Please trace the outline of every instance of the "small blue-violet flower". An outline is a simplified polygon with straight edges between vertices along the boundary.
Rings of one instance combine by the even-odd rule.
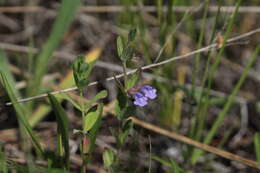
[[[156,90],[156,89],[148,85],[146,85],[142,87],[141,90],[141,91],[144,95],[146,97],[150,99],[155,99],[157,97]]]
[[[147,99],[148,101],[147,97],[145,97],[142,93],[138,92],[137,91],[134,95],[134,100],[135,98],[134,103],[136,105],[142,107],[146,105],[147,103],[148,105]]]
[[[156,91],[157,93],[156,89],[148,85],[143,86],[140,90],[140,88],[137,88],[130,90],[129,91],[130,94],[133,95],[134,99],[134,105],[136,105],[142,107],[148,104],[148,99],[155,99],[157,96]]]

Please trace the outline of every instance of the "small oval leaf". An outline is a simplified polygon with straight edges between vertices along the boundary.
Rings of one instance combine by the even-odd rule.
[[[83,129],[84,133],[88,132],[94,125],[98,119],[101,114],[102,108],[99,104],[98,107],[96,111],[87,113],[84,118],[84,125]]]
[[[121,57],[124,49],[123,38],[120,36],[118,36],[117,39],[117,52],[119,57]]]
[[[104,165],[107,169],[108,168],[114,163],[115,159],[115,154],[112,150],[108,149],[106,150],[105,150],[103,154],[103,159]]]

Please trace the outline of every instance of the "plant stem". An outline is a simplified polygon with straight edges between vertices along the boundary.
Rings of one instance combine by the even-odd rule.
[[[125,69],[127,69],[126,65],[126,61],[123,61],[123,66],[124,80],[124,87],[127,88],[127,70]]]
[[[81,173],[85,173],[86,172],[85,157],[85,145],[84,141],[85,137],[85,134],[83,134],[83,137],[81,143],[82,147],[81,148],[81,156],[82,160]],[[84,105],[83,96],[83,90],[80,90],[80,96],[82,99],[80,105],[81,103],[81,107],[82,121],[82,130],[84,130],[85,123],[84,119],[85,113]]]

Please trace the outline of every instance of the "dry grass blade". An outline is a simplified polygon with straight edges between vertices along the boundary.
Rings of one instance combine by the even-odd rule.
[[[239,162],[245,165],[259,169],[260,169],[260,164],[256,162],[242,157],[229,152],[227,152],[223,150],[195,141],[189,138],[178,134],[173,132],[168,131],[159,127],[146,122],[140,120],[133,117],[128,118],[133,121],[133,123],[144,128],[152,131],[159,134],[164,135],[171,138],[184,143],[191,145],[200,149],[204,150],[222,157],[227,159]]]

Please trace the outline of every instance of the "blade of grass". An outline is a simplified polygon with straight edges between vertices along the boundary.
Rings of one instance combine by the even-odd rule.
[[[167,160],[163,158],[161,158],[157,156],[153,155],[155,156],[152,156],[152,159],[159,162],[164,165],[171,168],[171,171],[169,172],[176,173],[182,173],[183,171],[174,160],[170,159],[172,160]]]
[[[65,164],[63,164],[64,168],[68,169],[69,167],[69,159],[70,155],[69,148],[69,130],[68,119],[67,115],[65,111],[62,107],[58,101],[53,95],[49,94],[48,95],[49,99],[53,110],[54,110],[58,126],[58,138],[61,138],[61,142],[59,146],[58,145],[58,149],[60,152],[59,154],[63,157],[64,157]],[[63,151],[64,148],[64,153]]]
[[[203,142],[205,144],[209,144],[217,132],[217,131],[223,122],[224,119],[227,113],[231,107],[234,101],[234,98],[237,94],[240,88],[244,82],[247,76],[250,69],[253,65],[259,53],[260,49],[260,44],[259,44],[254,52],[250,61],[245,68],[238,82],[233,90],[231,94],[227,99],[227,101],[222,110],[218,115],[216,120],[215,120],[213,125],[208,134]],[[193,153],[192,158],[192,163],[196,163],[196,162],[199,157],[203,152],[204,151],[196,149]]]
[[[202,46],[203,39],[205,34],[206,24],[207,17],[208,13],[209,4],[209,0],[206,0],[205,5],[203,17],[202,22],[199,38],[198,43],[198,47],[196,48],[200,49]],[[197,78],[199,70],[200,57],[200,53],[196,54],[195,60],[195,64],[194,69],[192,75],[192,89],[194,92],[196,82],[197,80]]]
[[[16,89],[15,85],[16,85],[15,79],[9,67],[10,67],[8,60],[4,53],[0,49],[0,66],[2,71],[6,77],[8,82],[10,83],[10,86],[16,97],[20,98],[21,96],[20,92]],[[29,149],[29,146],[26,141],[27,136],[25,130],[21,124],[19,122],[19,132],[21,136],[21,145],[23,150]],[[23,106],[23,104],[20,105]]]
[[[157,14],[159,23],[161,23],[162,15],[162,7],[163,3],[162,5],[162,0],[157,0],[156,2]]]
[[[205,3],[205,7],[203,17],[201,29],[198,42],[198,49],[202,47],[202,44],[205,33],[206,25],[207,16],[208,12],[209,4],[209,0],[207,0]],[[197,125],[195,134],[194,139],[199,140],[202,134],[202,131],[204,127],[204,124],[206,116],[199,116],[202,115],[207,115],[205,114],[198,114],[198,117],[196,117],[196,123],[199,125]],[[197,79],[199,72],[200,57],[200,53],[197,53],[195,59],[195,64],[192,77],[192,94],[195,93],[195,87],[197,80]]]
[[[7,165],[6,160],[3,149],[2,148],[1,143],[0,146],[0,172],[4,173],[8,173]]]
[[[34,133],[31,126],[30,125],[25,115],[25,111],[23,107],[18,103],[13,91],[7,79],[2,71],[0,71],[1,77],[1,82],[5,89],[8,95],[11,100],[11,101],[14,106],[15,112],[16,110],[18,120],[28,133],[31,138],[34,145],[39,154],[43,155],[44,153],[42,148],[40,144],[40,142],[38,138]]]
[[[222,56],[223,53],[226,46],[227,41],[233,27],[234,22],[239,8],[240,6],[241,0],[239,0],[237,3],[236,8],[232,15],[228,20],[227,26],[227,30],[226,31],[223,40],[224,38],[223,44],[218,53],[214,62],[209,71],[206,75],[205,79],[207,79],[208,83],[207,81],[206,94],[201,96],[201,100],[205,98],[205,102],[204,103],[200,103],[198,111],[198,116],[204,118],[206,115],[209,105],[209,98],[212,81],[214,75],[220,63]],[[200,122],[201,126],[199,127],[198,134],[202,133],[203,123],[204,122]],[[192,162],[195,163],[197,159],[197,157],[193,155],[196,155],[197,154],[193,154],[192,158]],[[197,121],[201,121],[200,119]],[[195,153],[195,151],[192,152]]]
[[[259,162],[260,164],[260,134],[258,133],[256,133],[254,137],[254,142],[255,148],[256,158],[257,162]]]
[[[212,51],[210,50],[207,56],[208,58],[206,63],[205,72],[203,76],[202,83],[202,91],[200,91],[199,96],[198,102],[199,102],[197,113],[198,111],[198,114],[204,114],[204,107],[207,107],[202,105],[205,99],[204,97],[206,94],[205,89],[204,85],[205,86],[209,70],[210,66],[211,58],[210,54],[211,56]],[[210,43],[212,44],[214,38],[216,33],[217,24],[219,20],[221,5],[222,4],[218,3],[218,11],[216,15],[213,27],[213,30],[211,34]],[[196,131],[195,130],[196,126],[196,122],[199,121],[197,117],[202,117],[199,115],[194,118],[196,118],[191,125],[191,127],[189,131],[189,135],[192,139],[193,138]],[[193,94],[192,92],[193,97],[196,97],[197,92],[196,90]],[[192,110],[188,111],[191,112],[192,112]]]
[[[5,55],[3,51],[0,50],[0,66],[2,71],[6,77],[9,82],[10,86],[12,89],[15,95],[20,98],[20,96],[21,96],[19,92],[15,87],[16,83],[12,73],[9,67],[10,67],[9,64],[8,60]]]
[[[80,0],[62,0],[61,7],[60,7],[57,19],[56,19],[51,33],[47,41],[44,45],[42,49],[42,51],[39,55],[36,60],[34,72],[34,77],[29,82],[29,86],[27,92],[28,95],[30,96],[34,95],[38,93],[41,82],[42,79],[48,68],[47,69],[48,64],[52,57],[52,54],[57,47],[63,36],[65,32],[68,28],[70,23],[72,20],[77,8],[80,4]]]
[[[194,138],[200,139],[202,131],[203,131],[207,108],[207,104],[204,104],[205,100],[204,95],[206,95],[205,89],[204,86],[205,86],[208,75],[209,67],[210,69],[211,56],[210,56],[212,51],[210,49],[208,55],[205,70],[202,81],[202,90],[198,92],[199,91],[196,91],[194,92],[193,84],[191,88],[191,94],[193,98],[194,96],[197,101],[198,99],[199,106],[198,104],[197,111],[197,116],[195,117],[191,120],[191,127],[189,130],[189,137]],[[213,30],[211,34],[210,42],[212,45],[213,40],[215,36],[216,30],[217,27],[216,27],[219,20],[221,4],[220,4],[218,0],[218,11],[217,13],[214,21]],[[192,152],[193,148],[192,146],[188,146],[187,151],[187,157],[185,158],[190,158],[190,153]],[[190,107],[189,112],[192,113],[192,107]],[[198,95],[197,94],[199,95],[197,100],[196,97]],[[202,117],[202,119],[198,118],[201,117]]]
[[[241,2],[241,0],[240,0],[237,2],[236,9],[229,20],[227,28],[227,32],[226,30],[223,40],[224,38],[223,44],[220,49],[220,50],[217,55],[216,59],[211,68],[207,77],[208,78],[208,82],[206,95],[206,99],[209,99],[209,94],[212,83],[212,80],[215,73],[221,60],[223,52],[224,52],[228,38],[230,34],[233,27],[234,22]]]

